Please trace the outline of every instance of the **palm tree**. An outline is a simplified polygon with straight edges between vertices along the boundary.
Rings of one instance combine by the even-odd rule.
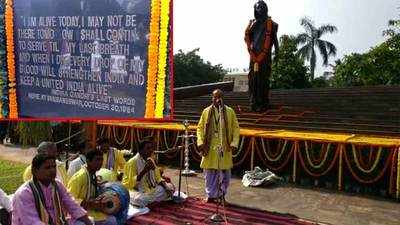
[[[336,48],[331,42],[320,39],[324,34],[337,32],[337,28],[333,25],[328,24],[320,26],[321,27],[316,28],[313,21],[306,17],[305,17],[300,20],[301,25],[304,27],[306,32],[299,34],[296,38],[298,45],[304,45],[298,50],[297,54],[303,59],[310,61],[311,79],[314,79],[314,75],[316,63],[316,58],[315,47],[318,47],[320,53],[323,59],[323,65],[326,66],[328,65],[328,60],[329,56],[336,56]]]

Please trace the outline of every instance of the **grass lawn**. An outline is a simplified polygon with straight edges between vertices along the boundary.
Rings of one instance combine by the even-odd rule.
[[[17,188],[23,183],[22,176],[23,172],[27,166],[27,165],[22,163],[18,163],[2,160],[0,160],[0,188],[2,189],[8,194],[14,193]]]

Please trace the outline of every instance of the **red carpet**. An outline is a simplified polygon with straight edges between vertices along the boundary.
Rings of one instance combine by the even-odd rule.
[[[136,217],[127,222],[128,225],[134,225],[138,224],[143,225],[173,225],[171,224],[185,225],[216,224],[211,222],[209,218],[215,211],[215,204],[205,203],[202,199],[194,198],[189,198],[184,204],[176,204],[169,202],[160,203],[150,206],[151,212],[147,214]],[[227,222],[220,223],[221,225],[226,224],[258,225],[264,224],[281,225],[290,225],[294,224],[301,225],[307,225],[318,224],[310,221],[306,221],[291,215],[287,215],[247,208],[235,205],[226,206],[225,211]],[[224,217],[224,211],[220,207],[220,214]]]

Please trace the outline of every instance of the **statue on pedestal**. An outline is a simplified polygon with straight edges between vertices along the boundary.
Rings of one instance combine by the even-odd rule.
[[[273,45],[275,48],[275,57],[279,50],[278,37],[277,39],[278,24],[271,19],[268,15],[268,9],[267,5],[263,0],[259,0],[254,6],[254,15],[255,19],[250,20],[245,32],[245,40],[250,57],[250,64],[248,77],[249,83],[250,106],[252,111],[259,112],[266,111],[269,107],[269,99],[270,79],[272,63],[271,54]]]

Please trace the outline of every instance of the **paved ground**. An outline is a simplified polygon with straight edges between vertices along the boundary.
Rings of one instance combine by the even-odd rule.
[[[298,187],[288,184],[277,186],[258,188],[246,188],[242,186],[241,179],[234,178],[232,180],[227,199],[230,203],[281,213],[288,213],[305,219],[332,224],[357,225],[378,225],[382,224],[393,225],[400,225],[400,203],[384,199],[353,195],[343,193],[328,191],[324,189],[307,189]],[[34,148],[21,150],[17,148],[7,147],[0,144],[0,159],[22,162],[29,162],[34,152]],[[188,183],[189,196],[204,196],[204,185],[202,173],[197,176],[182,180],[182,188],[185,192]],[[169,169],[165,173],[174,180],[173,181],[177,187],[178,181],[178,171]]]

